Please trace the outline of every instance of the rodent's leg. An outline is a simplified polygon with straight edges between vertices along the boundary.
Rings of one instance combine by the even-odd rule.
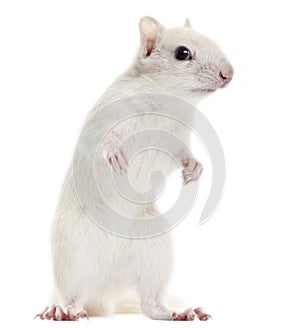
[[[45,308],[44,311],[36,315],[35,318],[39,317],[40,319],[44,320],[67,321],[76,321],[80,319],[81,318],[85,318],[89,319],[87,313],[82,307],[75,303],[72,303],[64,307],[63,306],[54,304]]]
[[[161,301],[161,297],[163,294],[169,278],[172,265],[172,254],[169,236],[165,235],[155,239],[154,241],[148,240],[141,242],[145,245],[141,249],[145,251],[142,259],[146,262],[139,265],[144,269],[142,276],[139,277],[139,283],[137,287],[137,290],[140,297],[141,305],[141,310],[143,314],[152,319],[157,320],[182,321],[189,321],[194,320],[195,314],[192,309],[188,309],[183,312],[177,312],[165,306]]]
[[[186,184],[192,181],[194,181],[198,179],[200,177],[203,170],[202,164],[200,163],[194,159],[189,157],[183,157],[182,162],[182,164],[184,168],[182,171],[183,180],[183,184]]]

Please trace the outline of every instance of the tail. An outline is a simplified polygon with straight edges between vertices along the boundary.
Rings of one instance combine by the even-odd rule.
[[[136,299],[132,299],[130,300],[124,300],[120,302],[116,305],[116,313],[141,313],[140,302],[140,301]]]
[[[140,302],[138,299],[127,299],[118,303],[116,307],[116,313],[141,313]],[[173,310],[179,310],[183,308],[184,306],[183,301],[179,298],[174,296],[168,295],[164,298],[164,304],[169,308]]]

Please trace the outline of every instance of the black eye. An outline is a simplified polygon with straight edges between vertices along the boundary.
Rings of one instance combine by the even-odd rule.
[[[192,56],[190,50],[188,48],[182,46],[178,47],[175,51],[175,55],[176,59],[181,60],[191,60],[192,58]]]

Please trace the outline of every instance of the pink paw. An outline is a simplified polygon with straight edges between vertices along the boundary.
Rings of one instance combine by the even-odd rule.
[[[77,309],[72,306],[73,305],[69,305],[64,309],[62,306],[53,304],[51,307],[47,306],[44,311],[36,315],[35,318],[39,317],[39,318],[43,320],[66,321],[76,321],[80,319],[81,318],[87,318],[88,320],[88,316],[85,310],[81,309]]]
[[[205,313],[205,312],[201,307],[197,307],[199,308],[194,309],[194,311],[200,321],[206,321],[212,318],[210,314]]]
[[[200,177],[203,170],[202,164],[198,162],[194,159],[190,158],[186,158],[182,160],[182,164],[184,168],[182,171],[183,179],[183,184],[186,184],[192,181],[194,181],[198,179]]]
[[[173,312],[172,316],[172,320],[175,321],[193,321],[195,317],[195,314],[192,308],[189,308],[184,311],[179,313],[175,312]]]
[[[111,142],[107,144],[105,151],[105,156],[108,162],[111,167],[115,172],[119,172],[122,174],[127,172],[128,165],[128,161],[126,156],[124,152],[121,147],[120,147],[118,142],[114,141],[111,141]]]

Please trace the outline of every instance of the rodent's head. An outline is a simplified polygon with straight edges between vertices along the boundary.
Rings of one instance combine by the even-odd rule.
[[[168,29],[164,27],[156,20],[148,16],[142,18],[139,25],[141,40],[141,44],[137,60],[135,67],[140,75],[155,75],[157,83],[165,85],[166,90],[172,90],[172,93],[190,99],[198,99],[209,94],[219,88],[226,86],[231,80],[233,76],[233,68],[220,49],[215,43],[191,29],[190,23],[187,19],[184,26],[180,28],[174,28]]]

